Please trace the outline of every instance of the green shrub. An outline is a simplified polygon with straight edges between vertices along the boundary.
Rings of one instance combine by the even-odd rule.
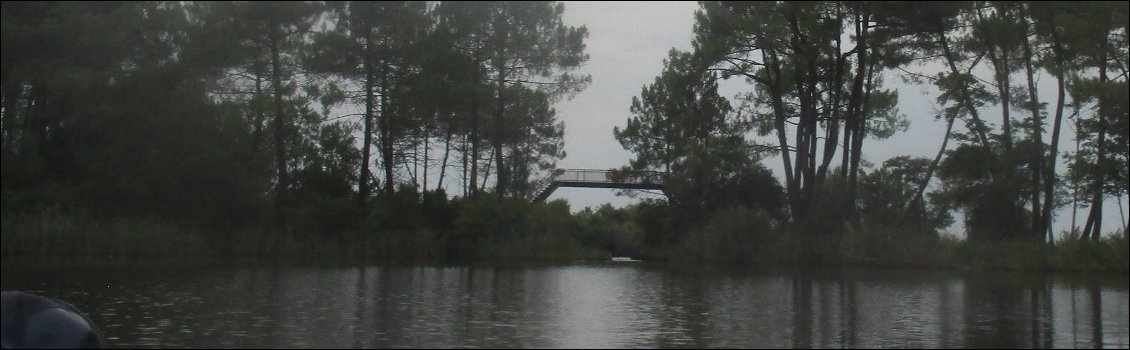
[[[97,220],[86,214],[75,212],[66,213],[55,210],[37,213],[5,214],[0,222],[0,245],[5,255],[19,254],[23,255],[126,256],[174,256],[207,255],[211,253],[206,242],[198,232],[184,229],[174,225],[151,220],[123,217],[106,220]]]

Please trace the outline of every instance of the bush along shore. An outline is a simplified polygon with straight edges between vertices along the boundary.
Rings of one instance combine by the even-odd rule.
[[[1127,271],[1129,258],[1126,233],[1113,234],[1098,241],[1063,238],[1053,245],[1023,240],[979,242],[899,228],[844,225],[837,233],[787,225],[759,209],[729,208],[694,226],[678,224],[674,209],[661,202],[646,202],[624,208],[603,207],[572,212],[563,200],[538,205],[521,200],[500,200],[490,197],[448,200],[440,193],[418,196],[406,189],[393,200],[378,203],[358,218],[333,217],[314,208],[292,212],[291,220],[281,226],[270,223],[240,227],[213,227],[185,225],[157,219],[131,218],[104,219],[90,212],[54,210],[3,214],[1,248],[5,257],[24,256],[47,257],[70,256],[103,257],[226,257],[335,259],[413,261],[602,261],[614,256],[626,256],[649,261],[721,263],[752,266],[813,264],[818,265],[1034,271]]]

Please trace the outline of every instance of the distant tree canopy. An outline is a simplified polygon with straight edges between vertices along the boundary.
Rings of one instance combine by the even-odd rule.
[[[1103,197],[1127,195],[1127,7],[1109,2],[948,2],[924,4],[916,2],[706,2],[696,11],[693,48],[690,52],[671,51],[660,76],[632,100],[632,116],[625,127],[613,130],[618,141],[636,156],[626,168],[668,172],[671,204],[724,188],[764,194],[770,185],[726,187],[745,167],[754,166],[765,156],[778,155],[784,172],[783,187],[788,216],[795,225],[812,221],[857,222],[936,229],[949,224],[951,209],[963,210],[970,238],[1018,238],[1052,240],[1051,221],[1054,209],[1064,204],[1064,174],[1075,192],[1074,201],[1092,206],[1080,236],[1096,240],[1101,232]],[[939,151],[934,159],[897,157],[870,171],[861,156],[866,138],[883,139],[905,129],[910,121],[896,109],[899,94],[883,87],[883,77],[901,73],[904,79],[933,84],[938,90],[939,116],[947,125]],[[1070,166],[1066,174],[1056,170],[1065,115],[1075,126],[1078,150],[1067,154]],[[750,86],[733,104],[717,94],[718,80],[741,78]],[[1057,88],[1055,105],[1039,99],[1036,81],[1043,72],[1055,78]],[[937,74],[912,72],[927,62],[943,68]],[[927,194],[935,176],[942,184]],[[713,205],[734,205],[719,197]],[[700,204],[688,204],[683,210],[691,210]]]
[[[30,207],[90,207],[110,213],[227,222],[274,210],[283,221],[289,207],[329,204],[348,197],[363,205],[373,200],[373,187],[390,196],[398,185],[427,188],[429,183],[444,186],[461,173],[464,196],[482,191],[490,178],[498,195],[526,197],[563,155],[563,125],[551,105],[583,89],[590,78],[569,73],[586,62],[586,28],[562,24],[563,5],[555,2],[160,2],[90,3],[60,2],[2,4],[2,139],[4,210],[23,210]]]
[[[588,61],[586,27],[563,24],[564,5],[556,2],[5,2],[0,5],[0,186],[3,212],[82,209],[99,213],[221,225],[281,223],[308,215],[338,226],[367,218],[393,226],[394,214],[364,215],[411,202],[440,217],[449,217],[438,199],[450,193],[471,198],[484,191],[516,200],[532,197],[564,154],[564,127],[553,104],[584,89],[591,79],[574,71]],[[696,13],[691,51],[670,51],[661,73],[630,102],[628,123],[612,133],[634,156],[625,169],[665,172],[668,201],[640,204],[641,223],[667,229],[703,222],[718,212],[740,222],[820,223],[828,232],[865,224],[937,230],[961,212],[971,239],[1026,239],[1049,242],[1055,209],[1071,204],[1089,207],[1077,235],[1096,240],[1103,232],[1103,199],[1128,195],[1128,16],[1125,4],[1109,2],[727,2],[705,1]],[[910,119],[896,108],[899,96],[883,80],[895,76],[938,88],[936,118],[947,126],[933,158],[898,157],[870,164],[862,155],[868,140],[887,138],[906,129]],[[741,78],[749,90],[731,99],[718,93],[721,80]],[[1064,127],[1075,130],[1074,151],[1060,144]],[[778,180],[761,161],[774,157],[784,176]],[[1040,77],[1055,80],[1054,95],[1037,90]],[[761,213],[745,222],[745,209]]]

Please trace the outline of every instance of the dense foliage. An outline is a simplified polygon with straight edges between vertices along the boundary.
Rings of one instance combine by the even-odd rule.
[[[1114,2],[963,2],[703,2],[695,15],[693,50],[670,52],[660,75],[632,99],[627,123],[611,132],[634,157],[623,169],[662,172],[666,197],[619,209],[605,207],[572,213],[565,203],[529,204],[564,154],[564,125],[552,105],[585,89],[591,78],[572,72],[587,62],[587,28],[562,23],[564,4],[553,2],[440,2],[3,2],[0,18],[0,138],[3,250],[7,254],[341,255],[392,258],[590,258],[616,254],[661,259],[926,265],[952,265],[948,260],[980,254],[938,234],[959,219],[976,247],[1015,244],[1038,248],[1065,238],[1099,241],[1111,227],[1102,222],[1104,198],[1127,196],[1128,114],[1127,8]],[[868,140],[886,138],[905,130],[911,119],[933,117],[946,122],[942,145],[934,158],[903,156],[871,162],[862,156]],[[937,88],[937,116],[906,116],[897,109],[899,93],[883,84],[894,76]],[[1089,207],[1081,226],[1056,237],[1051,228],[1056,209]],[[719,94],[719,83],[734,78],[745,80],[747,91],[731,100]],[[1041,100],[1036,81],[1042,76],[1056,80],[1055,102]],[[1075,129],[1074,152],[1060,145],[1064,127]],[[1106,243],[1125,256],[1124,232]],[[779,163],[784,175],[779,179],[766,165]]]

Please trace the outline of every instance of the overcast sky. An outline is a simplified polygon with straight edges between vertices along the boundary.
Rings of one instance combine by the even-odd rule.
[[[590,60],[579,72],[592,75],[592,85],[572,99],[560,102],[556,105],[559,117],[565,122],[565,140],[567,156],[558,163],[559,168],[585,168],[606,169],[626,165],[632,156],[612,136],[613,126],[624,126],[631,115],[629,109],[632,97],[638,95],[643,86],[652,82],[662,69],[662,62],[671,48],[689,50],[691,46],[694,12],[699,6],[694,2],[581,2],[565,1],[564,24],[572,26],[586,25],[590,35],[585,44]],[[882,141],[868,140],[864,145],[864,158],[876,164],[896,155],[912,155],[932,158],[940,145],[944,134],[944,122],[935,119],[938,108],[934,101],[937,90],[921,85],[903,84],[895,73],[888,73],[886,85],[899,89],[899,110],[911,120],[909,130]],[[590,206],[595,207],[608,202],[619,208],[639,200],[620,196],[610,189],[560,188],[549,199],[565,198],[575,211]],[[1109,230],[1122,226],[1125,208],[1121,210],[1112,197],[1104,208],[1104,227]],[[750,89],[746,83],[733,79],[722,84],[722,95],[732,100],[733,94]],[[1054,79],[1045,75],[1040,83],[1044,101],[1054,101]],[[1071,213],[1069,208],[1059,212],[1056,218],[1056,234],[1070,225]],[[1072,130],[1065,124],[1060,150],[1074,149]],[[780,175],[780,158],[768,158],[766,165]],[[931,67],[916,67],[917,72],[926,72]],[[1080,226],[1086,212],[1081,210]]]

